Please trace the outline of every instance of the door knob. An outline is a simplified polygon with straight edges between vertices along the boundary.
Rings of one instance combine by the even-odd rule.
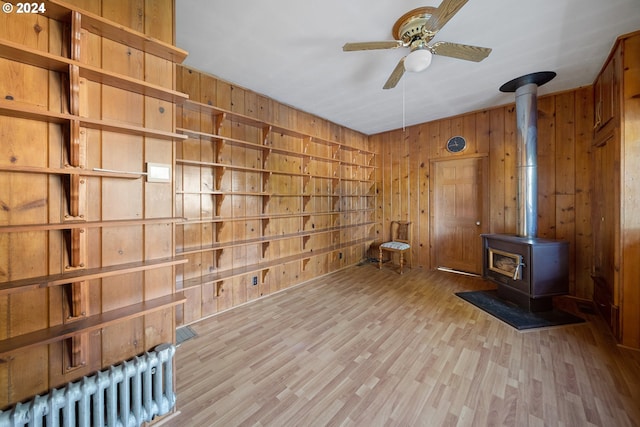
[[[476,225],[479,226],[481,225],[481,222],[480,221],[476,221]]]

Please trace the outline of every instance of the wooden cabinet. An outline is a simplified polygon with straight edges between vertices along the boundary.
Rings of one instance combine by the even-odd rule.
[[[593,208],[594,270],[593,278],[594,288],[593,298],[599,311],[616,336],[619,334],[618,315],[618,304],[613,301],[618,301],[619,297],[616,290],[619,289],[618,278],[615,272],[619,263],[619,247],[616,243],[619,239],[619,197],[620,193],[612,190],[620,180],[620,169],[614,165],[619,164],[617,153],[619,146],[615,141],[614,132],[609,132],[609,138],[604,137],[592,150],[594,179],[593,187],[595,196],[592,204]]]
[[[149,350],[157,344],[174,340],[175,321],[174,307],[185,302],[184,294],[175,291],[175,267],[188,261],[174,256],[173,224],[182,219],[174,217],[172,184],[147,182],[144,171],[146,162],[173,164],[174,141],[186,138],[175,131],[174,107],[188,98],[185,94],[173,90],[175,62],[181,62],[187,53],[171,45],[66,3],[51,0],[43,3],[44,13],[28,15],[4,14],[0,19],[0,189],[0,318],[0,378],[0,408]]]
[[[609,124],[613,125],[612,120],[619,115],[619,79],[621,75],[620,67],[621,63],[621,49],[619,45],[612,53],[610,57],[594,83],[594,129],[596,133],[602,132]]]
[[[367,148],[368,138],[364,135],[355,143],[320,136],[300,129],[302,125],[284,125],[268,118],[260,119],[208,103],[191,100],[184,102],[177,130],[189,138],[177,145],[177,165],[176,212],[186,220],[176,224],[177,246],[176,255],[188,257],[189,263],[180,269],[183,273],[176,286],[187,294],[183,323],[190,323],[217,312],[359,262],[365,256],[367,245],[372,242],[375,219],[375,153]],[[204,90],[202,96],[195,91],[188,94],[194,98],[214,99],[213,92]],[[186,79],[194,79],[198,71],[182,69]],[[214,77],[202,75],[208,83],[201,86],[216,86]],[[237,94],[245,89],[233,87],[234,96],[244,98]],[[188,84],[184,80],[182,89],[188,92]],[[295,110],[289,109],[287,114],[296,115]]]
[[[640,170],[638,166],[640,157],[640,31],[619,38],[594,85],[595,112],[592,157],[594,183],[593,187],[594,289],[594,301],[620,344],[634,348],[640,348],[640,214]]]

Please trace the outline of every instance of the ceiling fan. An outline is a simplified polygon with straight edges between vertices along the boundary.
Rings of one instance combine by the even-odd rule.
[[[417,72],[422,71],[430,65],[432,55],[446,56],[471,61],[480,62],[489,55],[492,49],[449,42],[437,42],[431,45],[427,45],[442,27],[466,4],[468,0],[444,0],[437,8],[431,7],[420,7],[407,12],[396,21],[392,29],[392,34],[395,40],[390,41],[362,42],[346,43],[343,47],[343,51],[353,51],[383,49],[392,49],[400,47],[410,47],[410,53],[401,59],[384,85],[383,89],[389,89],[395,87],[403,75],[405,71]]]

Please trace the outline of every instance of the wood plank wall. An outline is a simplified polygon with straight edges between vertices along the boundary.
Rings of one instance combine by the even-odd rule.
[[[148,350],[163,342],[174,342],[175,310],[171,307],[87,333],[83,345],[81,364],[70,368],[69,340],[34,346],[0,359],[0,409]],[[143,178],[129,179],[89,176],[82,178],[81,185],[87,185],[80,202],[83,221],[132,220],[173,217],[173,183],[146,183]],[[152,224],[131,224],[83,229],[82,268],[94,268],[173,256],[174,248],[172,222]],[[0,172],[0,226],[61,223],[68,212],[68,183],[58,175],[43,173]],[[62,273],[69,264],[67,231],[55,229],[0,233],[0,283]],[[61,168],[70,163],[65,125],[15,118],[4,114],[0,119],[0,166]],[[170,132],[175,128],[174,104],[80,78],[79,116],[107,120]],[[174,141],[81,127],[81,166],[87,169],[102,168],[130,171],[143,171],[146,162],[174,164]],[[88,280],[81,285],[84,290],[82,318],[174,293],[175,267],[169,266],[150,271],[139,271],[107,278]],[[67,323],[71,303],[68,285],[0,295],[0,341]],[[24,108],[69,114],[69,85],[66,74],[0,58],[0,97]],[[77,61],[171,89],[175,86],[175,66],[172,62],[82,30]],[[174,0],[66,0],[70,4],[170,44],[174,42]],[[1,13],[0,18],[0,38],[65,58],[69,57],[69,31],[62,22],[39,15]]]
[[[185,218],[185,223],[176,224],[177,254],[185,254],[190,263],[178,268],[176,286],[186,294],[187,302],[177,316],[179,324],[187,324],[356,263],[365,258],[368,245],[373,239],[376,171],[368,137],[197,70],[179,65],[177,88],[190,95],[190,100],[178,113],[177,127],[189,135],[189,139],[177,144],[176,193],[176,214]]]
[[[430,252],[430,164],[432,160],[487,154],[489,161],[489,225],[486,233],[515,233],[517,217],[516,202],[516,127],[515,104],[500,107],[431,122],[370,136],[370,141],[381,150],[378,158],[380,170],[378,217],[377,240],[388,238],[390,220],[407,219],[414,222],[414,262],[425,268],[434,268]],[[593,99],[591,87],[540,97],[538,103],[538,236],[569,241],[571,254],[571,294],[584,299],[592,299],[592,280],[591,187],[590,155],[592,136]],[[468,147],[463,153],[451,154],[445,150],[446,141],[454,135],[462,135],[468,140]]]
[[[386,237],[391,219],[414,220],[414,263],[430,269],[430,161],[451,156],[442,148],[449,136],[464,135],[471,145],[464,154],[486,154],[489,159],[490,193],[490,232],[515,232],[515,114],[513,105],[463,115],[368,137],[234,85],[183,67],[177,75],[174,63],[83,31],[80,62],[171,88],[178,76],[181,89],[194,99],[327,141],[336,141],[374,153],[377,169],[358,168],[348,163],[366,164],[368,159],[348,160],[357,154],[339,154],[334,163],[271,153],[266,167],[292,173],[269,184],[296,193],[310,185],[318,195],[334,183],[321,175],[361,177],[351,181],[340,181],[331,191],[364,195],[356,198],[340,197],[337,207],[330,197],[313,199],[310,221],[295,217],[270,221],[250,220],[214,230],[221,242],[258,237],[257,229],[272,235],[340,225],[356,225],[323,235],[275,241],[267,245],[242,245],[215,258],[211,253],[190,256],[190,264],[178,268],[179,281],[207,273],[211,266],[224,264],[242,267],[264,260],[278,260],[310,247],[326,248],[336,243]],[[184,324],[356,263],[366,256],[366,243],[357,243],[295,262],[273,265],[259,275],[259,287],[248,286],[247,277],[239,275],[223,283],[223,294],[216,281],[187,291],[188,301],[175,320],[173,308],[127,321],[88,334],[84,364],[69,370],[69,351],[64,341],[33,347],[0,359],[0,409],[173,339],[176,324]],[[539,98],[539,235],[571,241],[571,294],[591,299],[590,148],[592,107],[590,87]],[[225,199],[218,207],[201,196],[176,198],[173,184],[89,176],[83,206],[88,221],[127,220],[180,216],[216,209],[228,216],[258,214],[266,205],[252,196]],[[86,232],[86,267],[99,267],[171,256],[188,238],[204,246],[212,242],[212,225],[182,226],[163,223],[90,228]],[[195,150],[200,159],[226,160],[260,167],[262,152],[231,145],[216,153],[202,144],[179,143],[177,149],[171,141],[86,129],[82,161],[89,167],[139,171],[147,161],[174,164],[176,148],[181,156]],[[61,222],[68,203],[64,182],[57,176],[0,171],[0,226]],[[63,272],[68,263],[67,236],[59,230],[0,233],[0,283]],[[64,129],[57,124],[1,116],[0,121],[0,165],[58,168],[68,162]],[[114,120],[167,131],[176,129],[174,104],[81,79],[80,112],[86,117]],[[64,323],[69,307],[68,294],[60,286],[0,296],[0,341]],[[86,313],[99,313],[175,292],[175,266],[87,281]],[[64,78],[58,73],[0,58],[0,97],[51,112],[68,112]],[[174,43],[173,0],[70,0],[69,3],[164,41]],[[65,31],[61,22],[39,16],[0,14],[0,37],[39,50],[65,56]],[[221,187],[248,192],[261,185],[262,173],[244,172],[219,176]],[[219,178],[213,174],[182,168],[176,172],[176,185],[199,191]],[[239,139],[261,141],[260,129],[230,122],[221,126],[221,134]],[[305,198],[281,197],[267,208],[279,213],[304,211]],[[271,143],[288,150],[302,150],[299,137],[271,135]],[[308,142],[315,158],[337,156],[329,144]],[[307,183],[294,175],[306,167],[317,176]],[[197,121],[199,126],[214,126],[180,113],[177,121]],[[378,195],[375,210],[368,210],[370,190]],[[334,209],[337,217],[321,214]]]

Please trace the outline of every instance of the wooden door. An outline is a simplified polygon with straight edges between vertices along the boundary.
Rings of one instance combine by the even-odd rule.
[[[475,157],[452,160],[434,161],[434,187],[433,209],[434,215],[431,248],[435,267],[445,267],[466,272],[481,273],[482,265],[482,252],[480,235],[483,231],[483,225],[485,221],[484,204],[486,181],[486,159],[482,157]]]

